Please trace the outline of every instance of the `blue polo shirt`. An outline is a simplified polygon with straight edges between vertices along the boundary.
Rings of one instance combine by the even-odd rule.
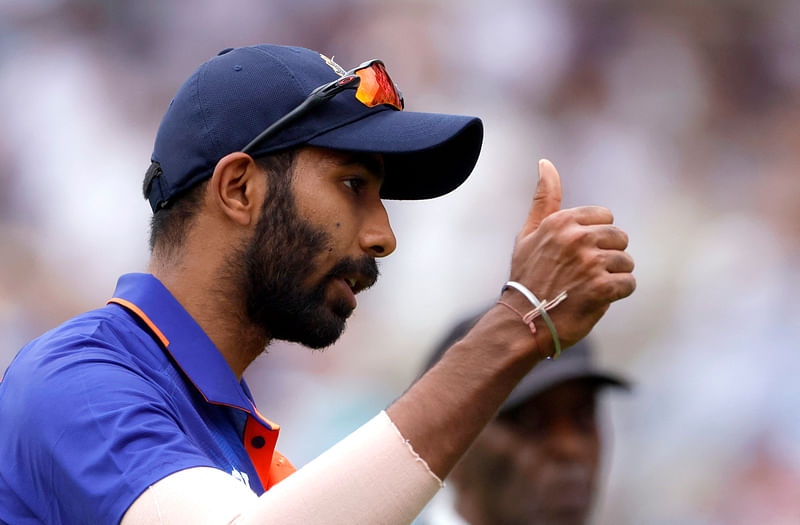
[[[103,308],[80,315],[26,345],[10,365],[0,383],[0,522],[12,524],[45,523],[49,524],[118,523],[131,503],[152,484],[174,472],[193,467],[215,467],[230,474],[259,494],[278,480],[274,474],[284,460],[274,449],[279,427],[258,414],[245,381],[238,381],[221,354],[193,318],[153,275],[130,274],[120,277],[113,299]]]

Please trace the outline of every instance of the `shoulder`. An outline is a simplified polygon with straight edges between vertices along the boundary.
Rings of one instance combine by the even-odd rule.
[[[33,442],[40,439],[50,442],[57,439],[56,432],[63,431],[64,426],[81,421],[98,405],[122,397],[164,397],[152,391],[156,384],[151,378],[170,363],[156,343],[120,308],[110,306],[80,315],[37,338],[22,349],[8,368],[0,384],[0,420],[14,423],[14,428],[45,428]],[[0,436],[10,433],[19,434],[4,424],[5,430],[0,430]]]
[[[109,305],[103,308],[84,313],[71,319],[33,340],[20,350],[3,376],[2,387],[12,388],[22,381],[28,391],[31,386],[61,380],[63,375],[85,374],[97,365],[105,364],[133,368],[151,368],[167,361],[158,346],[144,329],[123,309],[115,305]]]
[[[128,504],[151,483],[176,470],[208,464],[208,460],[184,439],[170,395],[173,379],[165,371],[172,366],[161,348],[121,307],[110,306],[75,317],[26,345],[13,361],[0,385],[0,446],[7,458],[0,466],[0,493],[12,486],[25,487],[17,496],[26,502],[19,507],[31,509],[45,522],[70,522],[89,514],[118,521]],[[52,516],[71,517],[62,520]]]

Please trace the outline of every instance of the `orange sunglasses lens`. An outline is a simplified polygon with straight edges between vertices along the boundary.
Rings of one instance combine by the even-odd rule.
[[[383,104],[389,104],[400,110],[403,110],[403,103],[396,89],[383,64],[376,62],[367,67],[356,71],[355,73],[360,79],[359,87],[356,92],[356,98],[368,107],[372,107]]]

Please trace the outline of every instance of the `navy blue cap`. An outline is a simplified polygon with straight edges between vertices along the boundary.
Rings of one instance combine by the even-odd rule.
[[[202,65],[178,90],[160,124],[151,160],[156,168],[145,192],[154,211],[182,191],[211,176],[218,161],[227,154],[240,150],[271,124],[302,103],[315,88],[338,78],[340,74],[329,59],[314,51],[303,48],[263,44],[226,50]],[[480,119],[473,117],[400,111],[387,106],[368,108],[356,100],[352,91],[345,91],[316,108],[306,117],[284,130],[252,154],[257,156],[301,145],[308,145],[342,150],[383,154],[386,173],[380,196],[389,199],[422,199],[440,196],[458,187],[474,168],[481,148],[483,129]]]

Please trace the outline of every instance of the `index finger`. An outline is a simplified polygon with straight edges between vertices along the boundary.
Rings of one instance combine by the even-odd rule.
[[[613,224],[614,217],[611,211],[607,208],[600,206],[582,206],[570,209],[570,213],[579,224],[586,225]]]

